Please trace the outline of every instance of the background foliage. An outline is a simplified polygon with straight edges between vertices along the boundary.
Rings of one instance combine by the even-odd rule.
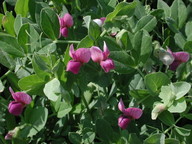
[[[187,62],[182,64],[173,72],[161,62],[155,55],[156,50],[169,47],[173,52],[184,51],[192,54],[192,21],[191,17],[192,11],[192,0],[182,0],[166,1],[160,0],[155,1],[149,0],[120,1],[116,0],[51,0],[4,0],[0,12],[0,75],[0,143],[35,143],[62,143],[60,144],[71,143],[75,144],[84,143],[101,143],[106,144],[110,143],[125,144],[191,144],[192,139],[191,124],[192,117],[191,112],[191,84],[192,80],[191,74],[192,66],[191,59]],[[90,62],[82,66],[81,71],[76,75],[66,71],[66,65],[70,59],[69,52],[69,45],[73,43],[76,48],[89,48],[94,45],[103,48],[103,41],[105,41],[110,51],[110,58],[114,60],[115,65],[115,69],[106,74],[97,64]],[[13,100],[8,90],[8,87],[12,87],[16,91],[24,91],[30,95],[33,100],[31,104],[26,107],[22,115],[18,117],[11,115],[7,109],[9,102]],[[117,120],[121,113],[118,109],[117,105],[121,97],[123,99],[126,107],[139,107],[143,109],[143,114],[141,118],[131,122],[126,130],[123,130],[118,127]],[[61,16],[68,12],[73,16],[74,24],[69,30],[69,35],[67,38],[59,37],[59,24],[58,15]],[[166,110],[159,114],[156,120],[151,120],[151,113],[156,103],[164,103],[169,104]],[[18,131],[12,140],[6,141],[4,138],[8,131],[13,130],[16,127]],[[101,28],[91,20],[101,17],[107,17],[104,24]],[[112,32],[117,34],[111,37]]]

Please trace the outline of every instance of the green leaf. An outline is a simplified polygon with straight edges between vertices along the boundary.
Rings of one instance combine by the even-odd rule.
[[[91,36],[88,35],[82,39],[78,45],[77,48],[89,48],[94,45],[94,40],[89,37]]]
[[[46,83],[36,75],[34,74],[35,75],[31,75],[23,78],[19,80],[18,84],[21,89],[24,90],[29,91],[29,92],[37,94],[40,90],[41,92],[44,85]]]
[[[171,7],[171,18],[172,18],[176,21],[178,28],[182,28],[187,18],[187,9],[183,1],[181,0],[174,0]]]
[[[35,58],[35,55],[32,60],[32,65],[35,72],[38,77],[44,81],[46,81],[50,80],[51,74],[50,73],[45,71],[45,69],[42,69],[41,65],[39,64],[38,59]]]
[[[165,135],[163,134],[155,134],[151,136],[144,140],[144,144],[164,144],[165,139]]]
[[[175,20],[169,17],[167,19],[166,17],[166,22],[169,27],[174,33],[178,33],[179,31],[176,23]]]
[[[185,26],[185,33],[187,37],[187,39],[191,37],[192,35],[192,30],[191,29],[192,25],[192,21],[188,21]]]
[[[14,23],[14,29],[17,36],[18,34],[20,29],[23,24],[22,16],[20,14],[16,16]]]
[[[172,105],[168,108],[168,112],[169,111],[172,113],[181,113],[185,111],[187,107],[186,101],[184,97],[182,98],[181,98],[177,100],[174,101]]]
[[[192,53],[192,48],[191,50],[192,45],[192,41],[187,41],[184,46],[184,51],[187,52]]]
[[[84,130],[84,134],[82,138],[84,143],[88,143],[86,144],[91,143],[94,141],[95,137],[95,132],[90,131],[86,131],[86,133]]]
[[[79,134],[74,132],[70,132],[68,136],[71,143],[74,144],[80,144],[82,140],[80,135]]]
[[[138,137],[135,133],[130,133],[129,136],[128,140],[129,138],[129,143],[132,144],[142,144],[142,143]]]
[[[38,68],[39,69],[45,72],[51,73],[51,71],[47,61],[46,60],[47,57],[46,57],[39,55],[34,55],[33,60]]]
[[[168,111],[163,111],[163,113],[162,111],[158,117],[165,125],[170,126],[174,125],[175,124],[175,120],[173,114]]]
[[[13,15],[12,16],[12,12],[8,12],[8,10],[5,14],[5,15],[2,20],[2,24],[7,33],[13,36],[15,36],[14,27],[14,23],[15,19]]]
[[[102,119],[97,119],[96,122],[96,132],[101,139],[106,143],[109,143],[113,141],[111,141],[113,137],[113,130],[110,125],[106,120]]]
[[[159,9],[163,9],[164,11],[165,18],[170,17],[171,13],[171,9],[170,8],[167,4],[167,3],[162,0],[158,0],[157,5],[158,10]]]
[[[67,103],[68,101],[68,104],[71,100],[71,98],[69,94],[62,86],[60,82],[57,78],[55,78],[53,79],[47,83],[46,83],[44,88],[43,90],[48,99],[53,101],[57,101],[58,97],[60,96],[64,98]]]
[[[71,104],[65,102],[61,102],[60,105],[59,109],[57,113],[57,117],[60,118],[65,117],[72,109],[72,108]]]
[[[32,6],[36,5],[35,6],[35,11],[34,15],[35,13],[35,19],[38,25],[40,26],[40,17],[41,11],[42,9],[47,7],[48,9],[49,7],[49,5],[48,4],[44,2],[40,2],[37,0],[35,0],[35,1],[35,5],[33,2]],[[31,12],[30,8],[29,7],[30,12],[31,14]],[[30,1],[34,1],[34,0],[30,0]],[[32,11],[33,13],[34,11]]]
[[[149,92],[146,90],[132,90],[128,92],[130,93],[129,94],[139,102],[137,103],[141,103],[145,105],[146,107],[150,108],[153,106],[151,104],[155,102],[156,100],[157,102],[156,97],[151,96]]]
[[[55,40],[59,37],[60,29],[59,20],[57,14],[50,8],[44,8],[41,10],[40,17],[40,25],[44,33],[50,38],[54,40]]]
[[[128,31],[127,31],[124,29],[122,30],[116,35],[117,43],[125,50],[132,50],[133,48],[130,38]]]
[[[29,0],[17,0],[15,7],[15,11],[17,15],[20,14],[23,16],[21,17],[26,17],[28,13],[29,5],[28,6]]]
[[[110,21],[117,16],[119,16],[126,15],[130,17],[134,14],[135,9],[137,5],[137,2],[136,1],[131,3],[123,2],[119,3],[115,8],[113,12],[109,13],[106,18],[106,21],[104,22]]]
[[[0,13],[0,29],[3,29],[1,28],[2,24],[2,20],[4,16],[4,15]]]
[[[159,95],[159,96],[162,100],[165,105],[170,104],[168,103],[173,102],[173,99],[174,101],[176,97],[173,93],[170,85],[166,86],[162,86],[161,88],[161,91]]]
[[[175,41],[176,44],[182,49],[184,49],[184,46],[186,42],[185,38],[182,33],[176,33],[174,37]]]
[[[149,32],[151,32],[153,30],[157,23],[157,21],[155,17],[151,15],[146,15],[148,16],[144,16],[140,19],[139,20],[136,25],[135,30],[134,28],[134,32],[136,32],[142,29],[144,29]]]
[[[175,128],[176,132],[182,136],[184,136],[185,137],[190,135],[191,131],[191,129],[187,129],[182,127],[175,126]]]
[[[41,49],[36,53],[43,55],[44,54],[50,54],[56,51],[57,47],[55,43],[51,43],[46,45]]]
[[[26,122],[25,124],[20,126],[20,128],[19,132],[17,136],[18,138],[22,138],[26,139],[28,137],[32,137],[42,130],[44,128],[47,121],[48,115],[48,110],[47,108],[38,106],[38,107],[33,108],[33,109],[31,108],[27,111],[25,113],[25,122]]]
[[[185,82],[175,82],[177,83],[173,83],[172,86],[173,91],[175,96],[176,96],[176,100],[180,99],[182,97],[188,93],[191,88],[191,85],[189,83]]]
[[[143,2],[137,1],[137,5],[134,13],[137,18],[137,19],[141,19],[142,17],[146,15],[145,5],[144,7],[142,3]]]
[[[145,76],[144,81],[148,90],[149,90],[153,93],[158,92],[163,85],[168,85],[170,82],[170,80],[167,75],[161,72],[155,72],[157,73],[152,73]]]
[[[1,80],[0,81],[0,93],[3,92],[5,87],[4,86]]]
[[[115,66],[115,71],[119,72],[120,73],[130,73],[134,71],[135,70],[131,67],[134,67],[134,62],[131,56],[130,56],[124,51],[112,51],[111,50],[110,55],[109,57],[113,59]]]
[[[48,117],[48,110],[47,108],[38,106],[39,107],[36,107],[33,109],[28,113],[26,113],[25,118],[26,122],[32,124],[34,128],[38,131],[39,131],[44,128],[45,125]]]
[[[17,40],[15,39],[16,38],[9,35],[1,33],[0,34],[0,49],[4,51],[13,56],[18,57],[23,57],[24,55],[23,51],[17,42]]]
[[[179,140],[172,138],[167,138],[169,139],[165,139],[165,144],[180,144]]]
[[[11,70],[14,69],[15,65],[16,65],[14,59],[7,53],[0,48],[0,63]]]
[[[148,33],[147,31],[142,30],[140,31],[139,31],[135,34],[133,42],[134,44],[134,50],[133,48],[134,52],[133,50],[132,55],[133,56],[137,64],[139,64],[141,61],[144,65],[145,63],[149,57],[152,51],[152,39]]]
[[[100,28],[97,23],[96,23],[92,21],[90,21],[88,30],[88,34],[90,38],[94,41],[96,41],[100,35],[101,31],[100,32]]]
[[[37,46],[36,42],[38,41],[39,37],[39,35],[32,25],[31,25],[27,23],[23,25],[20,28],[18,35],[18,41],[20,45],[21,45],[23,49],[26,54],[28,53],[32,53],[36,48],[36,44]]]

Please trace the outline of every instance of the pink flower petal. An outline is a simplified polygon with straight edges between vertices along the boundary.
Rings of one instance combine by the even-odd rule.
[[[75,62],[77,61],[70,60],[67,65],[67,70],[65,71],[70,71],[75,74],[79,74],[78,73],[82,64],[79,62]]]
[[[71,27],[73,24],[73,17],[68,13],[66,13],[63,18],[64,22],[67,27]]]
[[[91,57],[91,54],[90,49],[86,48],[80,48],[75,51],[75,55],[76,59],[73,59],[82,63],[88,63]]]
[[[172,69],[170,70],[175,71],[177,68],[182,62],[178,61],[174,61],[169,67],[169,69]]]
[[[9,132],[9,133],[6,134],[5,139],[6,140],[11,140],[13,138],[13,134]]]
[[[30,104],[32,100],[30,96],[27,94],[23,92],[16,92],[12,95],[16,102],[20,102],[24,104]]]
[[[104,56],[104,60],[107,59],[110,53],[110,52],[104,40],[103,50],[104,50],[103,54]]]
[[[62,27],[64,28],[60,28],[60,34],[64,37],[68,37],[68,28],[66,27]]]
[[[131,121],[131,119],[129,118],[123,117],[125,116],[120,116],[118,119],[118,126],[123,129],[126,129],[128,125]]]
[[[110,71],[110,70],[115,68],[115,67],[114,63],[112,59],[108,59],[104,61],[99,62],[101,63],[100,64],[103,69],[106,73]]]
[[[64,23],[63,18],[60,18],[59,16],[59,20],[60,28],[61,28],[65,27]]]
[[[9,90],[12,95],[14,94],[14,92],[12,88],[10,87],[9,86]]]
[[[106,19],[106,17],[102,17],[100,19],[102,22],[103,25]]]
[[[75,52],[73,44],[71,44],[70,47],[69,54],[71,58],[76,59]]]
[[[133,119],[139,119],[141,116],[143,112],[142,109],[138,108],[128,108],[126,109],[125,109],[123,113],[124,113],[124,115]]]
[[[174,56],[176,61],[187,62],[188,61],[190,56],[189,53],[185,52],[174,52],[173,54]]]
[[[120,111],[124,112],[125,108],[124,104],[121,98],[119,104],[118,102],[118,107]]]
[[[21,114],[23,110],[24,106],[25,107],[22,103],[14,101],[13,101],[9,104],[8,109],[11,114],[12,114],[17,116]]]
[[[104,56],[103,53],[99,47],[93,46],[90,48],[91,54],[91,59],[95,62],[99,62],[103,60],[104,60]]]

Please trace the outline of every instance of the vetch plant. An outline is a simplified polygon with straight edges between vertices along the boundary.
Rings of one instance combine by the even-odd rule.
[[[191,1],[177,0],[170,1],[166,0],[149,1],[145,0],[135,0],[131,2],[119,0],[41,0],[4,0],[0,15],[0,143],[28,144],[35,143],[89,144],[93,143],[104,144],[152,144],[191,144],[192,138],[191,112],[192,108],[191,86],[192,82],[192,62],[190,58],[192,51],[192,29],[191,12],[192,6]]]

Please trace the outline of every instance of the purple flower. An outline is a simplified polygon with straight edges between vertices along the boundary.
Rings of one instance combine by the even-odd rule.
[[[170,69],[174,71],[176,70],[178,66],[182,63],[184,63],[188,61],[190,57],[189,53],[185,52],[172,52],[169,48],[167,51],[174,57],[174,61],[173,62],[170,66]]]
[[[121,98],[119,104],[118,102],[118,107],[121,112],[123,112],[123,113],[118,119],[118,124],[120,128],[125,129],[126,129],[128,125],[131,121],[131,120],[135,119],[139,119],[141,116],[143,112],[142,109],[138,108],[125,108],[124,104]]]
[[[77,74],[79,72],[80,68],[83,65],[81,64],[88,63],[91,57],[91,54],[90,49],[86,48],[80,48],[75,51],[74,48],[73,44],[71,44],[70,47],[69,55],[72,57],[72,60],[69,61],[67,65],[67,71],[70,71],[74,73],[75,74]]]
[[[64,36],[62,37],[67,37],[68,35],[68,28],[70,28],[73,24],[73,20],[72,16],[68,13],[66,13],[63,17],[59,18],[60,26],[60,35]]]
[[[91,57],[93,61],[99,63],[102,68],[103,68],[105,72],[109,72],[110,70],[115,68],[113,60],[109,58],[108,57],[110,53],[110,51],[109,51],[107,46],[105,42],[104,43],[103,50],[105,51],[100,51],[102,50],[98,47],[94,46],[92,46],[90,50],[91,52]]]
[[[31,101],[31,97],[27,94],[23,92],[14,92],[10,86],[9,91],[11,92],[12,96],[15,101],[10,102],[8,108],[9,112],[12,114],[17,116],[21,114],[24,108],[28,103],[29,105]]]

